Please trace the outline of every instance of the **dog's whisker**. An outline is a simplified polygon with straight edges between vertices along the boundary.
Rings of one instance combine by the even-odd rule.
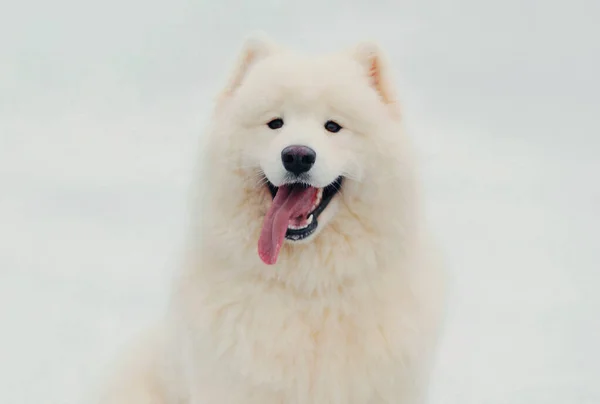
[[[362,179],[357,175],[351,173],[347,171],[343,171],[342,174],[343,177],[348,180],[353,181],[360,183],[362,182]]]

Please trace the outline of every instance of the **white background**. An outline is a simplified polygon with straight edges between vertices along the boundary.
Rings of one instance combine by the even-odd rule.
[[[406,125],[419,147],[431,223],[442,243],[453,278],[452,305],[432,393],[434,404],[561,404],[600,403],[600,248],[600,149],[600,2],[593,0],[532,0],[296,1],[108,0],[91,2],[71,0],[3,0],[0,7],[0,400],[1,404],[76,404],[120,346],[164,310],[171,271],[178,263],[186,220],[186,204],[198,143],[210,103],[246,33],[259,28],[281,42],[305,50],[334,50],[368,37],[378,40],[388,51],[404,107]]]

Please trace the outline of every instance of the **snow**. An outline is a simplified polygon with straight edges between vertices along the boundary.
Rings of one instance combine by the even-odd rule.
[[[597,230],[600,226],[600,123],[598,119],[600,83],[599,3],[585,0],[484,2],[472,0],[442,1],[319,2],[310,0],[289,4],[277,0],[212,2],[115,0],[94,3],[32,0],[0,6],[0,287],[0,403],[77,404],[121,346],[159,315],[166,305],[169,277],[179,260],[187,214],[186,205],[198,143],[211,99],[245,32],[261,28],[288,45],[328,51],[364,38],[377,38],[388,51],[404,106],[407,128],[418,143],[430,221],[444,250],[453,285],[451,306],[432,389],[433,404],[578,404],[599,402],[600,341],[600,253]]]

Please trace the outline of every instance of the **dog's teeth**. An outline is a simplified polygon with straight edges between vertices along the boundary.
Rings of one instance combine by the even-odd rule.
[[[320,203],[322,199],[323,192],[323,188],[320,188],[317,193],[315,202],[313,206],[313,208],[316,208]]]
[[[308,218],[307,217],[306,224],[302,226],[297,226],[290,224],[288,225],[288,229],[295,230],[301,230],[306,228],[312,223],[313,219],[313,215],[311,214]]]

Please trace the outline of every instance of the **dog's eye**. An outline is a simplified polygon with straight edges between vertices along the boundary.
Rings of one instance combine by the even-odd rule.
[[[326,130],[330,132],[335,133],[339,132],[342,128],[342,126],[337,123],[333,121],[330,120],[326,122],[324,126]]]
[[[279,118],[275,118],[267,123],[268,127],[273,130],[275,130],[281,128],[284,124],[284,123],[283,119]]]

